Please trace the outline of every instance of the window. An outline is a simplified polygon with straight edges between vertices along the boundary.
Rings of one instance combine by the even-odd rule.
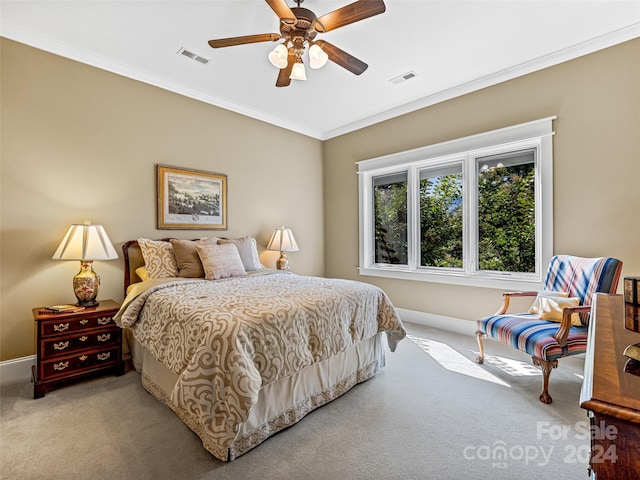
[[[452,166],[426,168],[419,171],[419,208],[420,230],[420,265],[428,267],[446,267],[463,268],[463,205],[462,191],[463,185],[462,164],[456,164]]]
[[[551,256],[552,240],[552,117],[478,135],[358,163],[360,207],[360,273],[367,275],[503,288],[537,288]]]
[[[406,265],[408,261],[407,250],[407,174],[403,173],[373,177],[375,227],[375,262],[381,264],[399,264]]]

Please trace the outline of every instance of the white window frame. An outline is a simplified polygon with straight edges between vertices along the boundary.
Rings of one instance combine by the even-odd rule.
[[[362,275],[504,289],[539,289],[553,252],[553,121],[558,117],[554,116],[534,121],[403,152],[357,162],[359,182],[359,271]],[[473,187],[477,175],[476,158],[514,151],[535,148],[536,242],[535,273],[476,271],[477,247],[477,219],[477,198]],[[463,268],[420,267],[419,220],[419,202],[417,184],[421,169],[462,162],[463,174],[463,202],[466,206],[463,219]],[[373,191],[373,177],[406,171],[408,180],[407,221],[408,265],[378,264],[374,262],[375,247]]]

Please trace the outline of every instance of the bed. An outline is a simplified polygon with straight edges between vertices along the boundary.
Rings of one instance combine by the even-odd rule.
[[[245,237],[234,244],[238,253],[252,252],[252,257],[242,256],[244,272],[210,280],[211,260],[201,256],[205,278],[180,276],[181,268],[172,276],[157,273],[149,278],[147,268],[156,260],[140,247],[148,240],[140,239],[124,243],[126,297],[114,321],[123,329],[133,365],[140,374],[144,388],[178,415],[185,424],[199,436],[205,449],[220,460],[230,461],[252,449],[274,434],[296,423],[311,411],[335,399],[356,385],[376,375],[385,363],[385,340],[391,352],[407,334],[393,306],[383,291],[372,285],[353,281],[304,276],[264,268],[256,262],[255,240]],[[198,246],[199,253],[222,250],[213,246]],[[154,243],[164,244],[166,260],[171,240],[163,239]],[[225,252],[232,253],[233,248],[227,246]]]

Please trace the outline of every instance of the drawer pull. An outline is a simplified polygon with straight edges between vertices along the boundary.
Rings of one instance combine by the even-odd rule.
[[[87,319],[83,319],[79,321],[80,324],[84,326],[85,325],[90,321]]]
[[[87,360],[88,356],[84,355],[83,355],[79,357],[79,360],[85,362],[83,361]]]
[[[88,338],[87,336],[81,336],[83,337],[79,337],[79,340],[82,342],[84,342],[89,339]]]
[[[69,341],[66,341],[62,342],[62,341],[58,343],[54,343],[53,346],[54,350],[62,351],[69,347]]]
[[[97,355],[97,359],[101,361],[104,361],[110,358],[110,356],[111,352],[106,352],[104,353],[100,353]]]
[[[68,329],[69,329],[69,323],[60,323],[62,324],[54,325],[54,331],[57,332],[62,332]]]
[[[106,334],[98,335],[97,338],[98,342],[105,342],[109,340],[110,340],[111,336],[110,333],[104,333]]]
[[[61,371],[69,367],[69,361],[65,361],[56,364],[54,363],[53,367],[55,371]]]
[[[109,317],[103,317],[97,319],[97,323],[100,325],[106,325],[111,322],[111,318]]]

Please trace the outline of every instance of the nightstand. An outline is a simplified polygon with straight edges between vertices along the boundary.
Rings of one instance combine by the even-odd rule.
[[[122,359],[122,330],[114,322],[112,318],[120,308],[119,304],[112,300],[101,300],[98,306],[71,313],[40,313],[42,307],[34,308],[33,312],[37,335],[37,361],[32,371],[34,383],[34,399],[43,397],[47,389],[59,383],[86,377],[101,373],[111,372],[118,376],[124,374],[124,363]]]

